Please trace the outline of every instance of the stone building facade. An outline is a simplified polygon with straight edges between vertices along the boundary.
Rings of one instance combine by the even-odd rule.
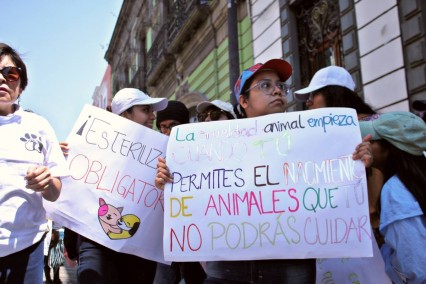
[[[107,53],[105,57],[112,68],[112,89],[113,93],[124,87],[135,87],[147,91],[152,97],[166,97],[184,102],[194,115],[195,107],[200,101],[218,99],[230,101],[228,54],[227,21],[227,8],[226,1],[186,1],[182,0],[170,1],[164,0],[152,1],[124,1]],[[240,49],[239,60],[242,69],[253,64],[251,29],[245,2],[238,6],[238,24]]]
[[[356,83],[356,91],[374,108],[381,112],[393,110],[412,110],[412,101],[417,99],[426,100],[426,1],[414,0],[230,0],[237,8],[238,42],[238,56],[240,70],[259,62],[263,62],[271,58],[283,58],[292,64],[294,71],[289,81],[296,89],[306,86],[317,69],[333,64],[345,67],[352,75]],[[185,103],[194,115],[194,105],[203,100],[221,99],[230,102],[233,83],[229,81],[229,51],[228,22],[229,11],[226,0],[124,0],[114,32],[105,57],[112,69],[112,94],[122,88],[131,86],[145,90],[152,96],[179,100]],[[289,98],[289,110],[303,109],[303,105]]]

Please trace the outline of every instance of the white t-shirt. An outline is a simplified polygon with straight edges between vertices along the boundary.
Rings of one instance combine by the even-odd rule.
[[[69,175],[67,164],[59,145],[55,133],[47,120],[36,114],[24,111],[18,107],[14,113],[7,116],[0,116],[0,258],[22,250],[36,243],[40,240],[47,229],[46,213],[43,207],[41,194],[25,188],[26,184],[24,178],[30,166],[45,166],[49,168],[52,176],[57,177],[65,177]]]

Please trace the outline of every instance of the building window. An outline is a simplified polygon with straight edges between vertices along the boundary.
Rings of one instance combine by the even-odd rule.
[[[334,65],[343,66],[342,43],[342,38],[340,26],[340,22],[338,0],[316,0],[314,1],[303,1],[296,8],[298,35],[299,49],[301,68],[301,82],[302,86],[307,86],[312,77],[317,70],[327,66]]]
[[[152,45],[152,29],[150,26],[147,30],[146,37],[146,50],[149,51]]]
[[[137,26],[137,24],[136,20],[132,27],[130,37],[131,44],[130,45],[130,51],[131,69],[129,73],[130,73],[130,80],[133,80],[139,68],[139,48],[140,50],[138,43],[139,43],[138,38]]]

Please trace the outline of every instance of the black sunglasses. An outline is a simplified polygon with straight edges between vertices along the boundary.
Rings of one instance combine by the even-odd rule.
[[[200,122],[204,122],[207,117],[210,116],[210,118],[212,121],[219,120],[222,114],[226,114],[225,111],[221,110],[210,110],[212,111],[204,112],[197,114],[198,121]]]
[[[16,67],[8,66],[10,67],[4,67],[4,68],[0,70],[0,72],[6,80],[8,82],[14,82],[20,79],[20,68]]]

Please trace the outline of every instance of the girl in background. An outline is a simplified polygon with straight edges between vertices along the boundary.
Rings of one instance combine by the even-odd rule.
[[[426,283],[426,251],[425,247],[426,233],[426,220],[425,216],[426,208],[426,158],[424,152],[426,148],[426,125],[421,118],[409,112],[391,112],[378,115],[374,115],[359,123],[363,135],[372,135],[373,166],[384,173],[385,182],[380,195],[380,231],[384,238],[385,242],[381,248],[382,255],[384,259],[386,272],[393,282],[398,284],[407,283]]]
[[[359,120],[376,113],[355,91],[355,84],[350,73],[345,68],[337,66],[328,66],[317,71],[312,78],[308,87],[298,90],[294,94],[294,98],[298,101],[304,102],[308,110],[327,107],[343,107],[352,108],[356,110]],[[378,207],[381,187],[383,186],[383,176],[381,172],[374,168],[367,168],[367,175],[368,195],[369,205],[370,221],[377,241],[379,245],[383,242],[378,232],[379,222],[379,211]]]

